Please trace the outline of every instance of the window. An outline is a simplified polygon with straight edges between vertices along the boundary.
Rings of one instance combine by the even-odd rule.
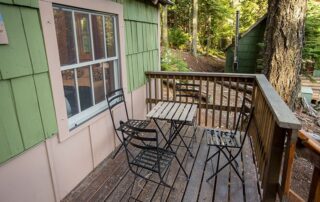
[[[65,100],[69,122],[69,128],[72,128],[85,121],[96,114],[107,108],[106,94],[120,87],[120,75],[118,51],[117,32],[117,16],[110,14],[94,12],[66,7],[58,6],[54,6],[54,17],[60,61],[60,68],[62,77]]]

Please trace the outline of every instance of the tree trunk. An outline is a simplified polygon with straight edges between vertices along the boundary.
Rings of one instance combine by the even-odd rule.
[[[193,19],[192,17],[193,21],[192,20],[193,24],[193,28],[192,41],[192,54],[195,56],[197,56],[197,34],[198,18],[198,0],[193,0]]]
[[[208,21],[207,24],[208,22],[207,29],[207,38],[208,36],[207,40],[206,53],[208,56],[209,52],[209,51],[211,47],[211,16],[208,17]]]
[[[168,42],[168,31],[167,16],[168,14],[167,5],[164,5],[162,8],[162,43],[165,49],[167,49],[169,45]]]
[[[292,110],[300,88],[299,72],[301,68],[304,28],[304,24],[307,0],[269,0],[268,5],[268,12],[267,25],[265,35],[265,41],[266,47],[264,60],[265,66],[264,73],[279,94],[289,106]]]

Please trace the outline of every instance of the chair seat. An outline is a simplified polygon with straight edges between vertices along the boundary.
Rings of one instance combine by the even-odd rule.
[[[119,131],[125,130],[123,131],[129,131],[129,129],[125,127],[125,124],[138,128],[142,128],[143,129],[147,127],[150,123],[152,121],[148,120],[139,120],[129,119],[124,125],[117,128],[118,132]]]
[[[146,168],[147,169],[155,172],[159,172],[158,170],[157,151],[157,150],[150,149],[148,150],[143,150],[140,152],[138,154],[130,163],[137,166]],[[158,149],[160,158],[160,173],[164,172],[168,167],[171,163],[172,159],[175,157],[175,153],[170,151],[159,148]]]
[[[208,129],[206,130],[207,140],[207,144],[210,146],[219,146],[235,148],[240,148],[241,144],[240,139],[240,135],[239,133],[235,134],[230,131],[224,131],[217,129]]]

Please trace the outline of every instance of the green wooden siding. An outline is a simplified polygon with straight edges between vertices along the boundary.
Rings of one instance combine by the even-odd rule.
[[[55,114],[49,77],[48,67],[40,22],[38,6],[38,0],[0,0],[0,12],[4,19],[9,41],[9,45],[0,45],[0,101],[0,163],[4,162],[18,154],[48,138],[57,132],[57,127]],[[158,23],[158,7],[153,5],[147,0],[142,1],[128,0],[116,0],[124,5],[126,60],[128,83],[128,90],[132,91],[145,84],[146,80],[144,75],[144,71],[159,70]]]
[[[238,66],[239,64],[238,71],[240,73],[254,73],[256,72],[257,62],[257,58],[259,50],[258,43],[261,43],[263,40],[265,28],[265,25],[266,21],[264,20],[242,37],[240,38],[239,43],[238,62],[239,60]],[[226,61],[225,72],[233,72],[233,62],[234,50],[234,46],[230,46],[226,51]]]
[[[4,162],[7,160],[57,133],[57,127],[55,114],[48,71],[48,67],[39,16],[38,4],[38,0],[26,0],[16,1],[0,0],[0,13],[2,14],[7,32],[9,41],[9,45],[0,45],[0,53],[1,57],[0,64],[0,112],[0,163]]]
[[[114,1],[123,4],[124,8],[125,31],[126,59],[127,74],[128,84],[128,88],[130,92],[144,85],[146,81],[144,73],[146,71],[153,71],[160,70],[159,63],[158,30],[158,7],[153,5],[150,1],[144,0],[116,0]]]

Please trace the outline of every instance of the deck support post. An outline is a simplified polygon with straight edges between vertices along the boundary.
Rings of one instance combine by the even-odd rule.
[[[281,184],[279,192],[281,202],[282,201],[288,201],[290,186],[291,182],[291,178],[293,163],[295,153],[297,138],[297,130],[289,130],[288,132],[287,130],[287,135],[285,151],[282,171],[282,175]]]
[[[285,138],[285,130],[277,125],[275,125],[272,138],[271,141],[271,147],[269,152],[269,161],[267,161],[265,170],[263,178],[263,182],[262,186],[263,190],[263,195],[262,200],[265,201],[276,201],[276,197],[278,192],[279,186],[279,178],[280,176],[283,153]]]

